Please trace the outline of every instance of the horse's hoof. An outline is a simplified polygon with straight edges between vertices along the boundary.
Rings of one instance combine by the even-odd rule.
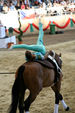
[[[65,111],[69,111],[70,109],[68,106],[65,110]]]

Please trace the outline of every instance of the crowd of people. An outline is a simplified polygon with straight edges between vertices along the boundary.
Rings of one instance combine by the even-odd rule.
[[[18,0],[11,0],[10,2],[7,0],[0,0],[0,12],[4,11],[2,12],[6,13],[10,10],[15,10],[20,9],[24,10],[22,9],[29,9],[35,6],[46,8],[46,7],[59,6],[67,6],[68,4],[75,5],[75,0],[69,0],[71,1],[67,0],[20,0],[19,4],[17,1]]]

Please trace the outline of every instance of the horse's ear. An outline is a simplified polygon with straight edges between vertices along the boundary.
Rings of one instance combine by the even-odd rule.
[[[60,52],[59,57],[61,57],[62,56]]]
[[[54,50],[50,50],[50,52],[49,52],[52,57],[55,57],[55,53]]]

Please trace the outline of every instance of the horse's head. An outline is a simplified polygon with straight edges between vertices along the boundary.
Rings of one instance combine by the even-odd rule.
[[[59,54],[56,53],[52,50],[50,50],[48,55],[52,56],[56,61],[59,67],[62,68],[62,64],[61,53]]]

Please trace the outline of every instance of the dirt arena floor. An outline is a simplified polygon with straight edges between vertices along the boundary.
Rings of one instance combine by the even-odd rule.
[[[46,46],[47,51],[48,50],[52,49],[56,51],[54,52],[60,53],[60,52],[62,53],[63,67],[62,69],[64,77],[63,75],[63,77],[61,91],[62,95],[63,93],[64,99],[65,101],[70,108],[70,111],[66,112],[69,113],[75,113],[75,30],[71,30],[69,31],[64,31],[64,33],[62,34],[51,35],[47,33],[44,36],[44,42]],[[25,62],[25,58],[24,53],[25,55],[25,51],[24,49],[16,50],[0,49],[0,73],[13,72],[15,72],[18,67],[19,66],[23,63]],[[30,113],[53,113],[54,109],[54,93],[50,87],[46,88],[44,88],[37,97],[35,101],[33,103],[30,108]],[[11,91],[14,80],[15,79],[14,74],[0,74],[0,113],[8,113],[7,110],[11,102]],[[23,39],[24,43],[29,44],[31,44],[36,43],[36,42],[38,35],[34,35],[32,34],[28,36],[25,36]],[[59,109],[59,113],[66,113],[63,108],[60,102]]]

